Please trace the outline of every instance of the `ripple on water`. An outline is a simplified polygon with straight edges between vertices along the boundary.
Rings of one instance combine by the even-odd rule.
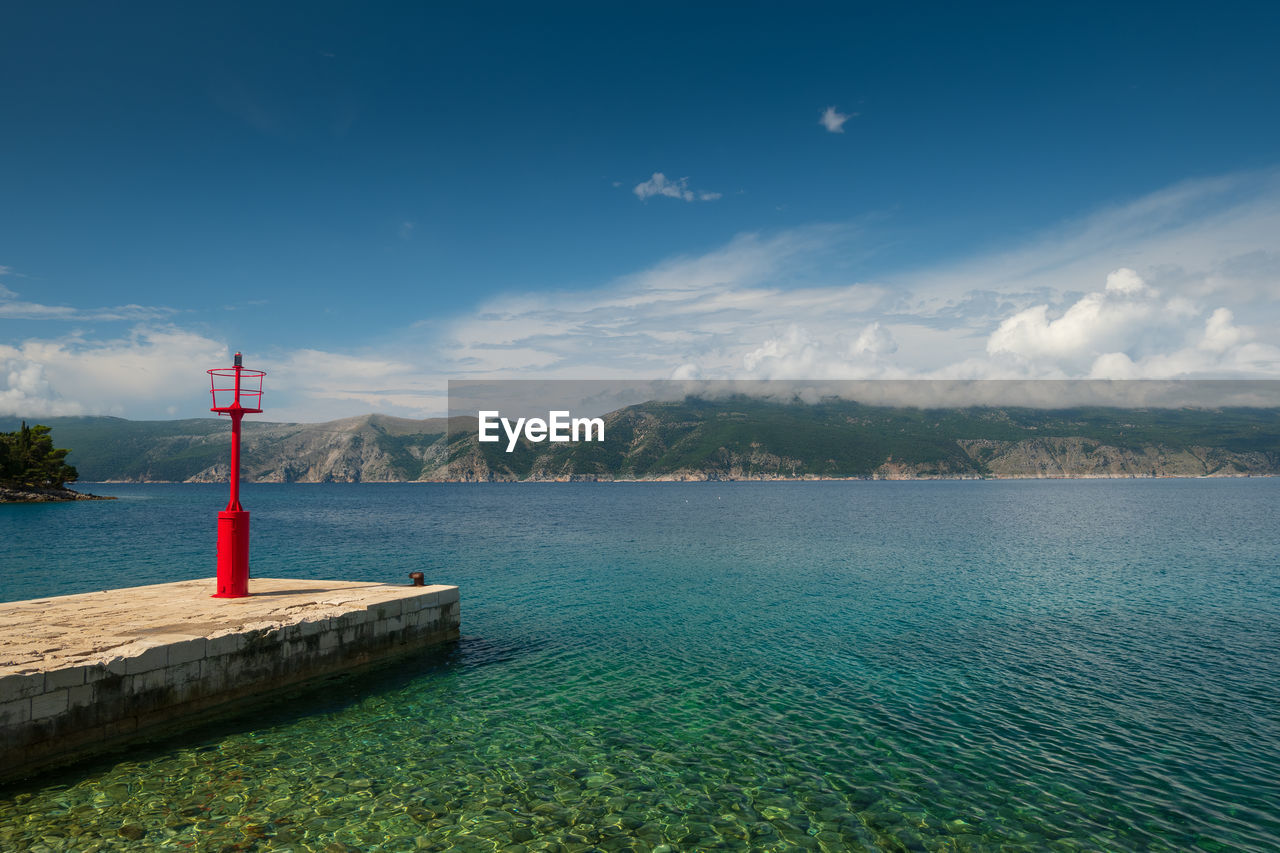
[[[0,848],[19,850],[822,850],[1280,850],[1280,678],[1280,603],[1254,591],[1276,587],[1274,484],[1219,492],[1206,504],[1199,489],[1225,484],[978,484],[895,490],[868,484],[820,484],[798,488],[540,489],[541,510],[558,523],[541,527],[520,491],[469,492],[465,511],[454,514],[428,490],[296,491],[278,511],[297,521],[309,495],[329,509],[356,500],[385,548],[449,549],[464,590],[464,641],[431,656],[411,672],[387,672],[297,697],[274,714],[229,723],[0,795]],[[413,517],[414,500],[449,518],[450,531],[424,543],[396,531]],[[929,517],[929,543],[903,546],[902,518]],[[477,519],[477,504],[510,524],[497,530]],[[1149,509],[1142,528],[1132,528],[1130,508],[1141,499]],[[162,489],[146,505],[166,506]]]

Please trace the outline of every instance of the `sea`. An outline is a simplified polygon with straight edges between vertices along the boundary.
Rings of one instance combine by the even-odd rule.
[[[322,684],[260,711],[0,789],[0,850],[631,851],[1280,851],[1280,479],[742,483],[245,485],[241,500],[251,513],[253,575],[408,583],[409,571],[461,588],[462,640],[376,672]],[[0,599],[15,600],[213,576],[216,514],[226,503],[225,485],[86,485],[118,501],[0,506]]]

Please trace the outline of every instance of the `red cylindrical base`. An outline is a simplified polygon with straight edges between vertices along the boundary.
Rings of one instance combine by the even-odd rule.
[[[235,598],[248,596],[249,560],[249,512],[242,510],[228,510],[218,513],[217,576],[217,591],[212,597]]]

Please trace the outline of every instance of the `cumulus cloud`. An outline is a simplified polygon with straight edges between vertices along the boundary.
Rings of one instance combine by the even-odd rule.
[[[1029,360],[1051,361],[1077,371],[1088,364],[1101,353],[1123,347],[1137,335],[1167,318],[1167,307],[1158,302],[1156,293],[1132,269],[1122,268],[1109,274],[1104,290],[1086,294],[1055,318],[1050,319],[1050,305],[1037,305],[1018,312],[1002,321],[988,339],[986,349],[989,354],[1008,354]]]
[[[895,353],[898,348],[897,344],[892,335],[878,321],[871,323],[861,330],[857,336],[851,343],[848,350],[849,355],[854,358],[868,356],[883,356]]]
[[[661,196],[679,199],[687,202],[698,201],[712,201],[722,197],[722,193],[705,191],[695,191],[688,188],[688,178],[682,178],[674,180],[668,179],[662,172],[654,172],[651,178],[635,186],[633,192],[642,201],[655,196]]]
[[[1204,333],[1198,344],[1199,348],[1215,353],[1223,353],[1243,343],[1251,337],[1251,333],[1234,325],[1234,315],[1228,308],[1216,308],[1206,321]]]
[[[1037,305],[1005,318],[987,340],[986,350],[992,356],[1012,358],[1030,375],[1118,379],[1194,377],[1217,374],[1266,376],[1280,372],[1280,347],[1250,344],[1254,331],[1234,325],[1234,314],[1223,306],[1206,313],[1184,297],[1165,298],[1132,269],[1122,268],[1107,275],[1104,290],[1087,293],[1053,318],[1048,305]]]
[[[844,133],[844,124],[851,118],[857,115],[856,113],[848,114],[841,113],[833,106],[828,106],[822,114],[819,123],[832,133]]]
[[[1136,272],[1127,268],[1121,268],[1108,274],[1104,288],[1107,293],[1135,296],[1153,292]]]
[[[877,322],[873,322],[851,334],[836,331],[823,336],[816,336],[800,325],[793,324],[780,336],[767,340],[760,346],[743,355],[741,367],[736,378],[761,379],[829,379],[870,378],[886,374],[882,357],[897,351],[897,345],[892,335]]]
[[[25,416],[82,414],[107,414],[130,417],[154,417],[181,401],[197,405],[208,400],[206,368],[230,361],[226,345],[198,334],[173,327],[137,326],[121,337],[107,340],[90,340],[78,334],[52,340],[28,340],[16,346],[0,345],[0,378],[0,413]]]
[[[53,390],[44,375],[44,368],[42,364],[20,358],[0,356],[0,374],[5,379],[0,388],[0,414],[27,415],[78,415],[83,413],[83,406],[79,401],[61,399]]]

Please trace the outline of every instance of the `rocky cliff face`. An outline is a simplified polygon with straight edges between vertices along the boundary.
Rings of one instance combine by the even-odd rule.
[[[1020,441],[958,440],[958,444],[992,476],[1007,478],[1233,477],[1276,473],[1275,466],[1262,452],[1234,452],[1218,448],[1197,446],[1175,449],[1159,445],[1148,445],[1137,448],[1120,448],[1106,445],[1097,440],[1078,437],[1047,437]]]
[[[391,454],[379,447],[376,441],[361,433],[325,432],[306,430],[282,437],[258,435],[247,437],[244,443],[244,468],[242,474],[249,481],[278,483],[297,482],[311,483],[326,482],[390,482],[414,479],[413,472],[398,469]],[[221,461],[186,478],[186,482],[226,482],[230,464]]]

